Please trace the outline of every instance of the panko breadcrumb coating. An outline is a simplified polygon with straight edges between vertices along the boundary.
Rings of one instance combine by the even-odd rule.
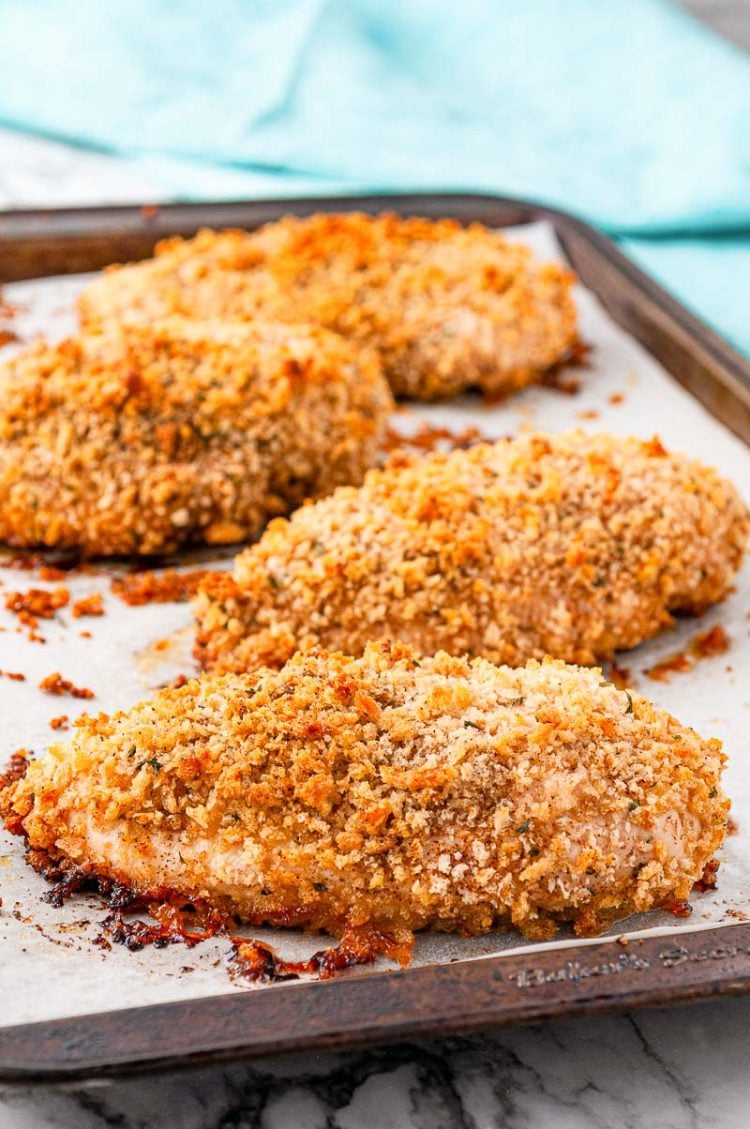
[[[397,638],[425,653],[469,653],[514,666],[546,654],[585,665],[641,642],[671,623],[674,611],[698,611],[726,596],[741,560],[748,533],[748,513],[733,486],[697,461],[667,453],[659,442],[575,432],[557,435],[536,434],[444,454],[398,458],[388,467],[370,472],[361,488],[340,488],[333,495],[270,524],[260,541],[237,557],[233,573],[207,579],[197,597],[197,657],[209,669],[243,671],[263,664],[281,666],[295,650],[319,645],[357,655],[369,640]]]
[[[136,325],[73,337],[57,345],[39,344],[0,365],[0,539],[15,545],[76,547],[91,555],[164,553],[188,542],[229,543],[254,535],[272,515],[288,512],[308,497],[325,493],[341,483],[359,483],[367,467],[374,464],[393,400],[375,355],[356,350],[341,338],[321,328],[188,322],[174,317],[157,325]]]
[[[428,400],[450,396],[475,385],[494,396],[514,391],[535,380],[570,353],[577,340],[577,319],[572,294],[573,275],[559,264],[538,262],[528,249],[477,223],[464,227],[454,220],[402,219],[391,213],[377,216],[349,213],[282,219],[255,232],[203,230],[193,240],[171,239],[159,244],[154,259],[108,270],[82,294],[80,314],[88,325],[138,318],[152,320],[174,312],[200,318],[252,319],[260,315],[322,324],[359,344],[377,347],[394,393]]]
[[[532,938],[549,937],[561,921],[572,921],[578,934],[596,933],[624,915],[685,899],[723,841],[729,803],[719,787],[723,758],[719,741],[706,741],[640,696],[619,691],[595,669],[579,669],[551,660],[515,669],[445,655],[421,659],[407,645],[369,645],[361,659],[326,653],[298,655],[281,670],[200,678],[122,713],[78,720],[74,737],[31,765],[25,778],[7,787],[3,805],[10,827],[27,837],[31,849],[142,891],[171,892],[241,916],[245,921],[311,926],[336,934],[358,927],[411,930],[429,927],[472,934],[513,925]]]

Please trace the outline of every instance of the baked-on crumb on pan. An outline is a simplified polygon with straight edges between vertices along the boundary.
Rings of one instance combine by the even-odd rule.
[[[264,664],[280,666],[297,650],[317,645],[357,655],[369,640],[397,638],[425,652],[471,653],[514,666],[546,654],[585,665],[642,642],[672,622],[673,612],[697,612],[726,596],[741,561],[748,533],[747,510],[733,486],[696,460],[666,452],[659,442],[576,432],[554,435],[537,434],[425,457],[395,457],[387,468],[370,471],[361,488],[345,488],[270,525],[259,542],[237,556],[233,574],[216,574],[204,583],[196,600],[197,656],[207,669],[243,671]]]
[[[85,324],[98,325],[129,319],[152,320],[173,312],[199,318],[253,319],[258,316],[307,321],[333,329],[359,345],[376,346],[395,394],[429,400],[454,395],[463,389],[475,386],[496,397],[538,380],[544,372],[567,357],[578,340],[571,272],[559,264],[538,262],[530,250],[477,223],[463,228],[457,221],[348,213],[284,219],[267,225],[256,232],[203,230],[191,240],[170,239],[158,245],[154,259],[108,270],[81,295],[80,312]]]
[[[170,552],[184,543],[230,543],[258,533],[270,516],[282,514],[342,483],[360,483],[365,470],[375,463],[393,401],[375,354],[359,350],[323,328],[190,322],[177,316],[159,323],[89,332],[55,345],[36,345],[0,365],[0,540],[23,546],[76,547],[91,555]]]
[[[621,916],[685,900],[724,838],[728,806],[719,781],[724,757],[718,741],[706,741],[637,694],[618,690],[596,669],[581,669],[550,660],[516,669],[446,655],[422,658],[406,645],[373,644],[357,659],[321,652],[297,655],[280,671],[205,677],[160,694],[127,712],[78,720],[73,738],[31,764],[24,779],[8,779],[2,805],[11,828],[26,836],[32,850],[138,890],[167,892],[237,914],[246,921],[307,926],[338,934],[352,928],[461,930],[466,935],[514,925],[532,939],[551,936],[560,922],[571,921],[579,934],[596,933]]]

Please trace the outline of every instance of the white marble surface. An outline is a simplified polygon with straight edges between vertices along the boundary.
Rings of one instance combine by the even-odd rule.
[[[651,1010],[606,1018],[559,1022],[469,1038],[456,1038],[340,1056],[309,1055],[58,1090],[47,1088],[0,1090],[0,1129],[39,1129],[43,1126],[133,1129],[461,1129],[743,1129],[750,1125],[750,998],[686,1008]],[[90,153],[0,130],[0,208],[156,199],[165,194],[163,181],[107,155]],[[739,7],[746,31],[750,20],[750,4],[703,3],[699,14]]]

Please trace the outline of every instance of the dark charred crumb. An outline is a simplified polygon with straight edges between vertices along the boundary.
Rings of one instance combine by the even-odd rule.
[[[139,895],[131,888],[121,883],[114,882],[107,886],[105,890],[102,886],[101,878],[99,892],[106,896],[110,907],[114,910],[125,910],[140,904]]]
[[[59,672],[54,672],[41,680],[39,684],[39,689],[46,693],[57,696],[69,695],[75,698],[84,699],[90,699],[94,697],[93,691],[87,688],[81,688],[77,687],[70,681],[63,678]]]
[[[130,606],[140,606],[153,603],[173,603],[186,602],[192,599],[204,578],[214,574],[213,570],[199,569],[181,573],[171,570],[161,573],[149,571],[138,571],[125,576],[117,576],[112,580],[111,587],[113,593]]]
[[[140,920],[126,922],[121,913],[114,913],[107,916],[102,923],[102,933],[114,943],[122,945],[132,952],[138,951],[151,944],[157,949],[185,939],[180,935],[167,935],[159,924],[151,925]]]
[[[71,610],[74,618],[80,618],[85,616],[96,617],[104,615],[103,597],[101,593],[97,592],[85,597],[83,597],[75,601]]]
[[[76,869],[61,874],[57,879],[51,890],[42,895],[42,900],[56,908],[61,908],[68,899],[78,892],[98,892],[97,877],[82,869]]]
[[[695,882],[693,888],[696,892],[703,893],[716,888],[717,884],[717,877],[719,866],[718,860],[712,859],[707,863],[703,873],[699,879]]]
[[[675,899],[664,904],[663,909],[670,913],[674,916],[681,919],[688,918],[693,913],[693,907],[685,900]]]

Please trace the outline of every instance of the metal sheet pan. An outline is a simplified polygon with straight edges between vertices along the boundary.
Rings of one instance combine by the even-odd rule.
[[[198,951],[103,952],[92,945],[102,910],[81,898],[59,912],[39,904],[43,882],[20,861],[19,841],[1,840],[0,983],[0,1078],[63,1078],[315,1046],[345,1047],[429,1033],[468,1030],[550,1016],[691,999],[747,990],[750,980],[750,925],[744,924],[750,866],[750,811],[750,772],[743,763],[748,697],[750,578],[746,569],[730,601],[622,658],[642,691],[705,734],[723,737],[731,759],[727,781],[740,831],[724,849],[719,890],[696,896],[694,914],[687,924],[661,912],[629,919],[604,940],[580,942],[565,935],[546,945],[531,945],[512,933],[472,939],[421,936],[412,967],[400,973],[381,964],[326,983],[298,982],[249,991],[227,982],[220,942]],[[572,218],[522,202],[476,197],[424,196],[12,214],[0,217],[0,279],[39,278],[6,288],[6,300],[25,306],[13,324],[23,336],[62,334],[72,327],[72,301],[82,279],[45,276],[94,269],[114,259],[149,254],[156,237],[206,226],[255,225],[289,211],[394,208],[404,213],[446,215],[508,227],[543,254],[567,257],[582,278],[578,296],[584,338],[593,345],[591,370],[581,373],[581,392],[570,398],[540,387],[492,409],[470,396],[439,406],[411,406],[393,419],[405,434],[426,421],[459,431],[471,423],[489,437],[539,427],[557,431],[573,425],[648,436],[658,431],[666,444],[711,461],[746,490],[750,485],[750,371],[746,362],[650,282],[603,237]],[[53,670],[96,691],[96,708],[127,707],[175,674],[190,672],[190,610],[183,604],[126,609],[109,591],[110,576],[74,575],[68,582],[73,598],[101,589],[107,611],[102,620],[72,620],[65,611],[43,629],[47,644],[31,644],[7,616],[0,639],[0,668],[23,671],[27,682],[0,681],[0,716],[7,752],[22,745],[39,751],[56,737],[47,726],[53,714],[80,712],[70,700],[44,698],[36,684]],[[703,628],[720,622],[732,639],[731,650],[666,683],[650,681],[644,672]],[[303,956],[321,943],[298,934],[275,935],[265,934],[287,956]],[[5,589],[39,585],[33,573],[3,570]]]

